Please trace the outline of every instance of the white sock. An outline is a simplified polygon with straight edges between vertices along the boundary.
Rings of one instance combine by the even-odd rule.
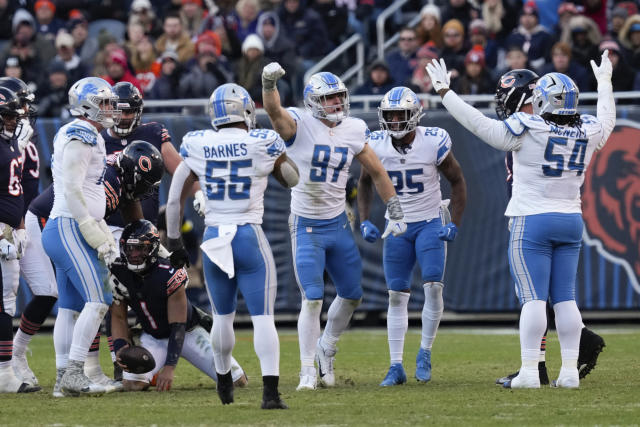
[[[76,324],[73,330],[73,337],[69,354],[69,359],[75,361],[84,362],[87,356],[90,347],[97,333],[101,323],[108,309],[108,305],[97,302],[87,302],[77,319]]]
[[[309,300],[302,298],[301,307],[297,325],[302,371],[303,375],[315,375],[314,359],[317,342],[320,336],[320,316],[322,308],[322,300]]]
[[[389,290],[389,302],[387,318],[388,341],[390,356],[390,360],[391,364],[402,363],[403,359],[403,350],[405,337],[408,327],[408,304],[410,293]]]
[[[442,315],[444,306],[443,299],[443,284],[440,282],[428,282],[423,285],[425,296],[425,300],[422,312],[422,331],[421,348],[428,350],[431,350]]]
[[[235,336],[233,326],[235,316],[235,312],[225,315],[213,314],[213,326],[211,332],[211,343],[213,351],[213,355],[216,371],[220,374],[227,374],[231,369],[231,357],[232,351],[235,345]]]
[[[69,309],[59,308],[57,316],[54,324],[53,335],[54,347],[56,355],[56,369],[66,369],[68,362],[69,353],[73,336],[74,329],[79,312]]]
[[[553,306],[555,314],[556,329],[558,334],[561,349],[562,363],[562,368],[567,369],[577,369],[577,361],[578,357],[582,326],[581,316],[578,308],[574,300],[559,302]]]
[[[327,315],[327,323],[321,338],[321,344],[324,349],[330,352],[335,352],[338,339],[348,326],[354,311],[360,303],[361,299],[356,300],[341,298],[340,296],[336,296],[329,308]]]
[[[279,338],[276,329],[273,315],[261,315],[257,316],[251,316],[254,330],[254,349],[260,361],[262,376],[279,376]]]
[[[540,355],[540,344],[546,328],[546,301],[538,300],[533,300],[525,303],[522,307],[519,325],[520,335],[521,352],[522,368],[537,368]]]
[[[87,375],[93,374],[102,373],[102,370],[100,364],[99,355],[100,351],[92,351],[88,353],[85,362],[84,368]]]
[[[13,357],[22,357],[25,353],[28,345],[33,337],[34,336],[26,333],[19,328],[14,337],[13,344]]]

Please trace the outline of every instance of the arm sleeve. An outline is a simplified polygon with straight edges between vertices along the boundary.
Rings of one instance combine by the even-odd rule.
[[[442,102],[452,116],[467,129],[489,145],[497,149],[505,151],[515,151],[519,150],[521,143],[520,139],[513,135],[503,122],[489,118],[476,109],[465,102],[454,92],[449,90],[443,98]]]
[[[166,211],[167,233],[167,237],[171,239],[176,239],[180,237],[180,227],[181,195],[185,182],[191,171],[184,161],[178,166],[173,175],[169,191]]]
[[[610,80],[598,83],[597,119],[602,123],[603,129],[603,136],[601,142],[597,145],[597,150],[602,149],[606,143],[616,123],[616,109],[613,94],[612,84]]]
[[[78,221],[90,216],[82,190],[82,186],[85,179],[91,158],[92,146],[86,144],[77,139],[71,139],[66,145],[64,149],[63,168],[65,172],[63,181],[64,195],[69,209],[74,218]]]

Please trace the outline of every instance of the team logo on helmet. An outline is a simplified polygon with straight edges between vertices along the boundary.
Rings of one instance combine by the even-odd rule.
[[[151,164],[151,160],[146,156],[140,156],[138,163],[139,166],[142,171],[147,172],[151,169],[152,165]]]
[[[582,198],[585,227],[584,240],[587,245],[595,247],[600,255],[609,261],[623,267],[629,279],[629,284],[640,294],[640,146],[628,142],[640,140],[640,123],[625,121],[630,125],[617,128],[611,135],[605,147],[594,156],[586,175]]]
[[[500,83],[501,87],[506,89],[511,87],[515,84],[516,80],[516,77],[512,75],[506,75],[501,78]]]

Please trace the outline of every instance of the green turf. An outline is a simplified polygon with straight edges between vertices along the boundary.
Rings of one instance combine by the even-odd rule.
[[[340,342],[336,363],[337,388],[312,392],[295,392],[299,370],[297,338],[293,331],[281,331],[281,393],[291,408],[287,411],[260,411],[261,383],[257,358],[253,352],[251,334],[247,331],[238,332],[235,355],[250,377],[250,387],[235,391],[235,404],[223,408],[218,399],[213,382],[183,360],[179,363],[173,390],[168,393],[149,392],[112,394],[98,398],[72,398],[54,399],[51,395],[55,370],[51,335],[38,335],[31,346],[34,355],[28,359],[44,390],[30,395],[0,395],[0,425],[306,425],[616,425],[637,425],[640,421],[640,358],[638,354],[640,331],[637,327],[619,331],[594,329],[603,335],[607,344],[596,369],[583,381],[579,390],[552,389],[544,386],[541,390],[504,390],[494,384],[494,379],[510,372],[519,365],[519,343],[515,334],[477,334],[443,328],[439,332],[433,352],[433,380],[427,384],[419,384],[412,378],[415,367],[414,359],[420,339],[419,330],[413,329],[407,334],[405,368],[410,379],[407,385],[389,388],[378,387],[388,368],[388,352],[385,330],[357,330],[346,333]],[[547,358],[551,378],[557,376],[560,364],[557,337],[553,334],[549,337]],[[111,373],[110,359],[103,346],[102,362],[106,372]]]

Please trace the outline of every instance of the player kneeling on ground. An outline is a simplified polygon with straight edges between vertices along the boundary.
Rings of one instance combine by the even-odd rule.
[[[200,324],[206,324],[206,320],[188,300],[185,291],[188,281],[186,269],[173,269],[168,260],[157,256],[160,245],[158,231],[152,223],[146,220],[138,220],[127,225],[123,231],[120,241],[121,258],[111,266],[111,278],[115,302],[112,306],[112,330],[115,351],[118,356],[122,349],[130,345],[127,318],[127,308],[131,307],[142,326],[141,345],[153,355],[157,365],[151,371],[141,374],[127,372],[128,367],[124,366],[123,386],[125,391],[146,390],[154,378],[157,391],[170,390],[176,365],[180,355],[217,382],[212,349],[209,343],[209,332]],[[247,380],[242,368],[232,359],[232,377],[236,386],[246,385]]]

